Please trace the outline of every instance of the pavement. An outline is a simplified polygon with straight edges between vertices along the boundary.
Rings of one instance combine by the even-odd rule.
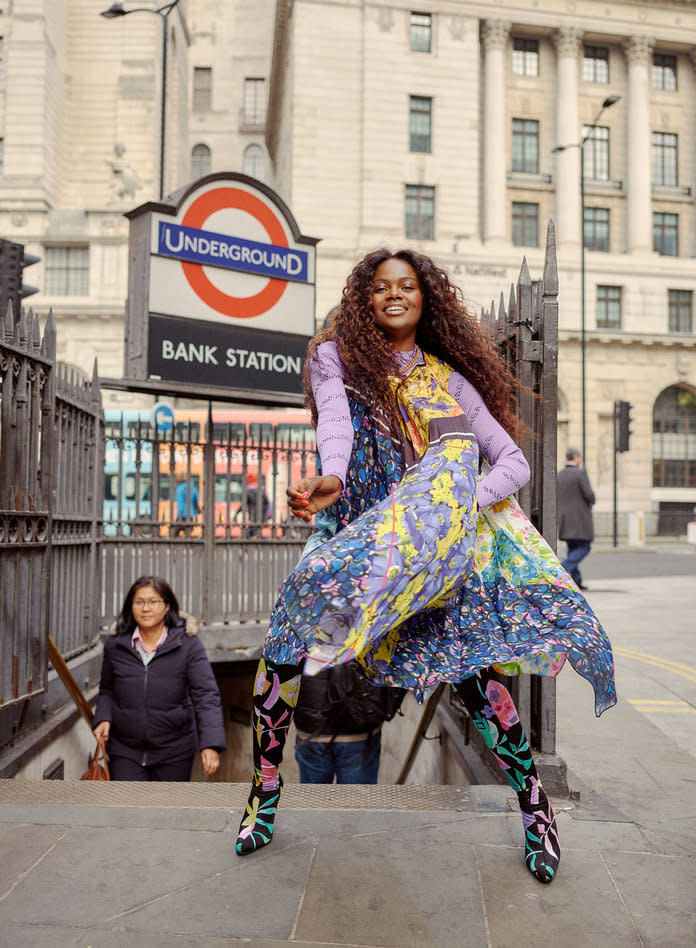
[[[0,947],[5,948],[87,946],[94,948],[211,948],[224,945],[425,948],[560,946],[679,946],[696,944],[696,586],[688,559],[678,568],[635,578],[601,574],[601,550],[587,561],[588,599],[609,632],[615,649],[619,704],[596,720],[589,685],[566,667],[558,678],[557,750],[569,767],[570,798],[554,798],[563,855],[557,878],[547,887],[536,882],[523,866],[521,823],[512,791],[500,786],[454,787],[314,787],[286,785],[272,845],[243,860],[234,854],[234,843],[247,785],[218,783],[146,785],[0,780]],[[693,557],[694,549],[673,544],[663,555]]]

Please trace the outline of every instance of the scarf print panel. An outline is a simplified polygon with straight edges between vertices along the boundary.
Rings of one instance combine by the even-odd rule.
[[[528,520],[515,500],[510,498],[480,512],[478,518],[474,568],[460,592],[444,608],[429,611],[387,634],[376,648],[360,658],[366,673],[374,681],[411,688],[420,699],[440,681],[456,682],[475,674],[479,669],[491,667],[509,676],[527,673],[556,677],[567,658],[574,670],[590,682],[594,690],[596,716],[616,703],[613,660],[610,642],[599,621],[546,542]]]
[[[291,663],[306,655],[325,665],[349,661],[371,650],[389,632],[417,614],[440,605],[455,595],[473,566],[476,531],[475,493],[479,451],[471,433],[459,430],[467,425],[463,416],[435,432],[435,439],[422,459],[383,500],[373,505],[329,540],[305,556],[283,584],[264,652],[267,658],[288,664],[288,654],[296,650]]]
[[[314,529],[302,552],[299,566],[324,543],[328,542],[342,529],[377,503],[385,499],[404,475],[404,459],[399,445],[391,439],[386,425],[375,419],[358,392],[346,385],[353,427],[353,446],[344,489],[337,501],[316,515]],[[297,635],[282,596],[279,596],[271,616],[263,654],[279,664],[299,664],[306,656],[305,642]],[[292,587],[292,573],[282,587],[286,589]],[[318,459],[318,472],[322,467]]]
[[[428,690],[440,681],[457,681],[476,673],[480,668],[496,667],[507,674],[536,673],[555,677],[568,655],[572,666],[595,687],[595,709],[597,714],[616,702],[611,646],[595,615],[545,542],[511,498],[478,513],[474,568],[458,593],[441,608],[433,604],[419,614],[384,632],[380,642],[373,637],[360,658],[366,672],[375,681],[413,689],[416,698],[422,701]],[[403,464],[392,443],[380,433],[363,404],[351,399],[355,438],[354,451],[343,496],[334,507],[333,520],[324,536],[329,536],[366,510],[375,494],[384,496]],[[430,357],[426,357],[432,372],[410,378],[401,386],[402,416],[412,441],[414,428],[422,437],[428,419],[454,413],[446,392],[449,368]],[[295,635],[294,620],[285,608],[282,596],[272,620],[266,651],[276,662],[298,663],[307,653],[307,640]],[[346,660],[361,646],[356,638],[345,648],[349,632],[340,644],[332,640],[314,642],[326,661]],[[428,402],[422,414],[415,410],[408,395],[424,387]],[[309,586],[301,591],[288,589],[291,598],[299,600],[300,608]],[[297,615],[298,600],[291,603],[291,613]]]
[[[269,659],[281,664],[300,664],[307,655],[313,636],[309,640],[296,620],[296,611],[305,616],[311,594],[308,582],[298,583],[298,570],[327,542],[376,504],[385,499],[403,476],[405,463],[400,447],[391,439],[386,419],[367,408],[367,399],[347,383],[346,387],[354,430],[353,446],[344,489],[339,500],[317,516],[314,530],[305,547],[299,564],[282,586],[271,617],[263,654]],[[461,409],[446,389],[450,369],[438,360],[428,357],[431,369],[421,365],[405,381],[391,376],[390,381],[401,405],[402,423],[408,437],[413,437],[422,452],[429,423],[409,403],[409,397],[415,388],[419,404],[429,418],[458,415],[463,420]],[[344,586],[343,595],[350,596],[355,577],[347,571],[343,579],[338,569],[331,577],[331,588]],[[316,617],[321,602],[313,602],[312,614]],[[365,556],[368,549],[358,550],[358,555]]]

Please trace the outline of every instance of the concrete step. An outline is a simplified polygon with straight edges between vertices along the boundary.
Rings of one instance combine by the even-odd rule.
[[[38,781],[14,779],[0,781],[0,805],[29,806],[79,806],[173,808],[244,809],[249,792],[249,784],[213,782],[169,783],[98,782],[82,781]],[[282,796],[282,809],[405,811],[452,811],[507,810],[511,791],[505,786],[428,786],[380,784],[376,785],[311,785],[285,784]]]

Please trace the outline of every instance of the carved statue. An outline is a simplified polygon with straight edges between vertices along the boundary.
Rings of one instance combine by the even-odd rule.
[[[142,187],[142,182],[130,164],[124,157],[126,149],[123,144],[117,143],[113,146],[115,158],[106,160],[112,171],[112,191],[110,203],[118,203],[135,196],[136,190]]]

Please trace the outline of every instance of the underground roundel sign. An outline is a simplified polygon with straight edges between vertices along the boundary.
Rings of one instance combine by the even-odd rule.
[[[214,175],[203,180],[189,190],[174,215],[152,214],[152,264],[150,286],[150,311],[216,321],[247,320],[256,327],[313,334],[314,328],[314,258],[315,240],[302,237],[290,212],[277,195],[258,182],[241,175]]]
[[[301,391],[301,357],[315,328],[315,239],[301,234],[291,212],[277,194],[262,183],[239,173],[223,173],[207,176],[161,202],[142,205],[127,215],[131,221],[126,360],[129,376],[219,386]]]

